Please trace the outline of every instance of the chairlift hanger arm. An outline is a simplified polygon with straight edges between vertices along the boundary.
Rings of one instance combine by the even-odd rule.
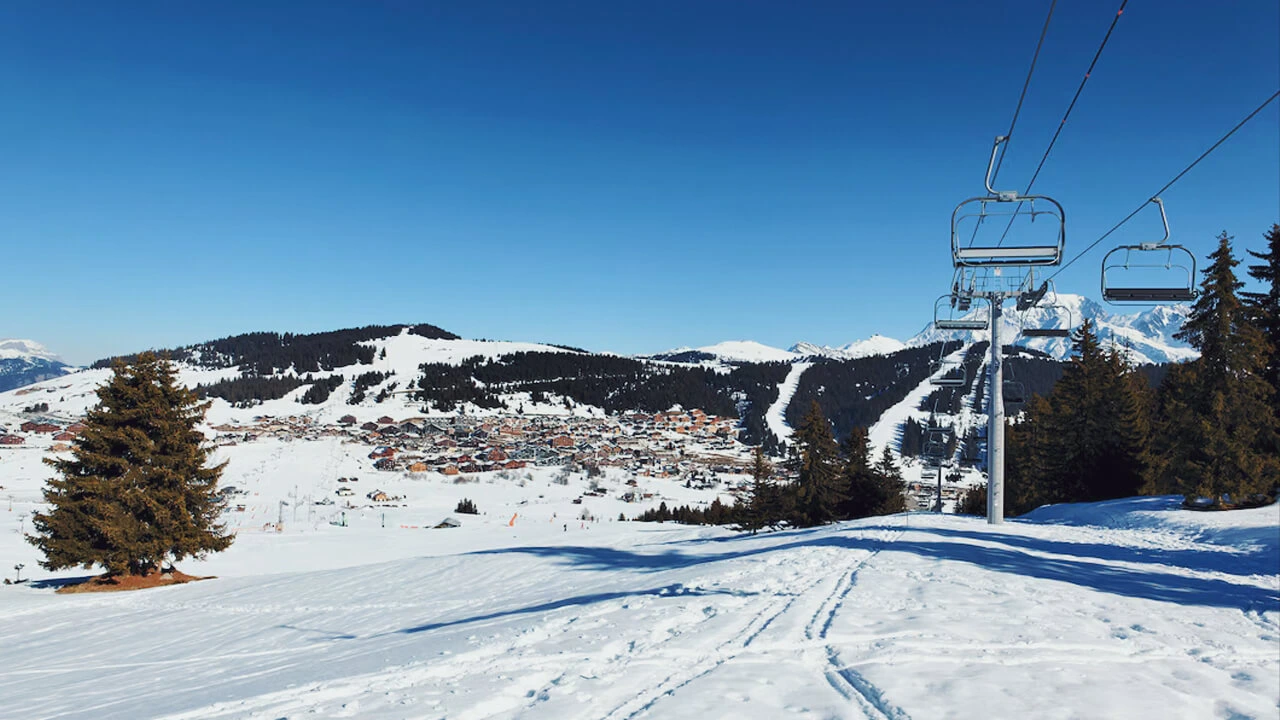
[[[990,196],[1000,202],[1010,202],[1020,200],[1017,191],[998,191],[992,188],[992,176],[999,147],[1004,143],[1008,141],[1009,137],[1004,135],[995,137],[984,182],[986,188]]]
[[[1160,241],[1153,243],[1142,243],[1142,249],[1150,250],[1160,246],[1169,240],[1170,236],[1170,230],[1164,205],[1162,199],[1158,197],[1153,197],[1150,202],[1155,203],[1159,208],[1164,229],[1164,236]]]

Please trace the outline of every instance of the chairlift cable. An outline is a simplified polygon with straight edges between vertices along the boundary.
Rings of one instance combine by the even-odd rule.
[[[1007,140],[999,157],[992,176],[993,184],[998,174],[1004,157],[1007,152],[1024,101],[1038,60],[1056,4],[1057,0],[1052,0],[1046,19],[1030,64],[1029,70],[1020,94],[1009,129],[1006,133]]]
[[[1159,197],[1186,174],[1221,145],[1242,127],[1280,96],[1279,89],[1267,99],[1167,183],[1145,200],[1134,210],[1070,260],[1061,266],[1045,280],[1051,280],[1091,250],[1144,209],[1151,202],[1151,198]]]
[[[1090,78],[1097,63],[1123,13],[1128,0],[1123,0],[1109,28],[1097,50],[1055,132],[1031,179],[1022,194],[1028,194],[1055,146],[1057,141],[1085,86]],[[1022,206],[1020,201],[996,246],[1001,246],[1018,215]]]
[[[1029,70],[1023,86],[1008,130],[1006,134],[1007,140],[997,161],[992,177],[992,182],[997,177],[1009,144],[1011,141],[1016,124],[1031,81],[1056,4],[1057,0],[1052,1],[1030,64]],[[969,244],[972,246],[979,224],[975,224],[974,231]]]

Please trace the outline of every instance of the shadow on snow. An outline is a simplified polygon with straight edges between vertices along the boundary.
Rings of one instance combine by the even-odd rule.
[[[1209,558],[1197,558],[1197,551],[1159,551],[1086,543],[1059,542],[1008,534],[931,528],[910,528],[911,534],[933,535],[936,539],[911,539],[904,536],[889,542],[857,535],[868,530],[907,529],[902,527],[873,526],[806,536],[788,542],[706,554],[667,550],[646,554],[623,549],[581,546],[532,546],[481,551],[474,554],[526,554],[554,559],[585,570],[659,572],[807,547],[828,547],[918,554],[923,557],[961,562],[997,572],[1063,582],[1106,593],[1163,602],[1260,611],[1280,610],[1280,593],[1270,589],[1213,578],[1197,577],[1104,564],[1110,560],[1165,565],[1187,569],[1242,573],[1234,564],[1243,563],[1252,571],[1275,572],[1280,561],[1274,548],[1246,556],[1205,551]],[[1045,558],[1034,551],[1074,556],[1070,558]],[[747,544],[753,536],[722,539]],[[978,545],[968,539],[1000,543],[1006,546]]]

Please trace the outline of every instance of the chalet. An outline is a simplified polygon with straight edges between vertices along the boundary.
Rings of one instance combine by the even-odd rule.
[[[570,447],[574,446],[575,442],[573,438],[567,435],[560,435],[550,439],[548,443],[551,447],[562,448]]]
[[[39,433],[58,433],[62,431],[61,427],[55,424],[49,423],[38,423],[33,429],[34,432]]]
[[[383,457],[375,461],[374,466],[377,470],[389,471],[395,469],[395,464],[393,458],[389,457]]]
[[[452,464],[447,464],[440,472],[447,476],[455,476],[460,474],[460,470],[457,466]]]
[[[501,462],[510,459],[506,452],[499,448],[490,448],[485,455],[485,459],[489,462]]]
[[[355,424],[358,420],[352,415],[344,415],[337,421],[339,425],[346,426],[350,426]]]
[[[371,459],[388,458],[392,457],[397,453],[393,447],[382,446],[377,448],[367,456]]]
[[[57,441],[66,442],[73,441],[77,436],[75,433],[65,431],[57,433],[53,436],[53,440]]]
[[[79,422],[69,425],[66,429],[66,431],[71,433],[78,434],[82,433],[86,428],[85,424]]]
[[[376,431],[379,427],[377,423],[371,422],[367,422],[361,425],[361,429],[367,431]]]
[[[429,470],[429,466],[423,462],[416,462],[408,466],[409,472],[418,473],[425,472]]]
[[[34,421],[25,421],[19,425],[19,430],[23,432],[30,432],[34,431],[36,427],[41,424]]]
[[[22,445],[26,440],[22,437],[17,435],[5,435],[0,437],[0,445]]]
[[[509,460],[501,465],[502,469],[511,470],[522,469],[526,467],[526,463],[518,460]]]
[[[396,421],[392,418],[388,416],[382,416],[377,419],[377,425],[390,425],[395,424]]]

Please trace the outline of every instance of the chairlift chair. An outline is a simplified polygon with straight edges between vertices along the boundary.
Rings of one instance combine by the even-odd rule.
[[[944,356],[930,363],[930,384],[939,387],[962,387],[966,385],[967,379],[967,374],[962,360],[948,358]]]
[[[994,142],[985,182],[988,195],[966,199],[956,206],[951,218],[951,234],[953,263],[956,267],[1029,266],[1053,266],[1061,263],[1065,242],[1065,211],[1057,201],[1047,196],[1031,195],[1023,196],[1014,191],[995,191],[991,185],[991,176],[998,148],[1007,140],[1007,136],[999,136]],[[1053,242],[1030,245],[974,245],[971,240],[968,246],[962,246],[960,229],[963,222],[970,219],[980,224],[990,217],[1004,217],[1026,215],[1033,224],[1037,217],[1046,216],[1056,227]],[[995,202],[998,207],[1015,202],[1019,205],[1013,210],[989,210],[988,205]],[[1028,212],[1021,211],[1024,203],[1031,205]]]
[[[1167,217],[1162,200],[1158,197],[1151,200],[1159,208],[1164,228],[1164,236],[1161,241],[1119,246],[1107,253],[1102,262],[1101,289],[1103,300],[1113,304],[1142,304],[1191,302],[1196,298],[1195,285],[1196,260],[1193,253],[1181,245],[1167,243],[1170,233]]]
[[[1024,385],[1020,382],[1015,380],[1003,380],[1003,398],[1006,406],[1020,406],[1025,404],[1026,400],[1026,393]]]
[[[1024,307],[1024,303],[1019,302],[1019,309],[1028,311],[1037,307],[1045,311],[1050,316],[1057,318],[1057,323],[1028,327],[1024,325],[1020,332],[1025,338],[1067,338],[1072,334],[1073,317],[1069,307],[1057,301],[1057,293],[1049,280],[1035,293],[1036,299]]]
[[[939,297],[935,304],[934,327],[940,330],[951,330],[972,331],[983,330],[987,328],[987,321],[977,317],[969,317],[964,314],[972,305],[972,298],[958,294],[949,294]]]

